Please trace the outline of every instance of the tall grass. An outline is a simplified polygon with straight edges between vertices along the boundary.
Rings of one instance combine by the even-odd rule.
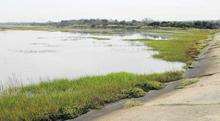
[[[139,75],[128,73],[114,73],[103,76],[86,77],[74,80],[62,79],[51,82],[46,82],[36,85],[32,85],[20,88],[16,88],[10,89],[2,93],[0,97],[0,121],[15,121],[44,120],[48,120],[71,119],[76,117],[89,111],[89,110],[98,108],[103,105],[107,103],[114,102],[124,98],[130,98],[144,96],[144,94],[150,90],[156,90],[162,88],[162,83],[177,80],[183,77],[181,72],[169,72],[169,73],[146,75]]]

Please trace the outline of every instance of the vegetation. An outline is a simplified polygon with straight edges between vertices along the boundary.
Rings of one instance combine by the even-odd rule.
[[[164,83],[181,79],[182,77],[182,72],[168,72],[163,74],[139,75],[127,73],[114,73],[103,76],[86,77],[74,80],[61,79],[34,85],[18,88],[14,88],[4,91],[0,96],[0,121],[17,121],[24,120],[22,121],[37,120],[62,120],[75,118],[87,112],[92,109],[97,109],[108,103],[117,101],[126,98],[135,98],[143,96],[150,90],[162,89]],[[153,32],[168,36],[168,40],[137,40],[143,42],[159,52],[155,57],[170,61],[178,61],[191,64],[205,44],[207,39],[216,31],[211,30],[185,29],[186,26],[179,23],[165,25],[159,22],[159,25],[153,23],[155,21],[136,21],[134,20],[129,22],[123,21],[95,20],[75,20],[71,21],[54,22],[42,23],[33,23],[19,24],[13,23],[11,28],[20,29],[46,30],[73,31],[82,31],[74,28],[84,28],[83,32],[102,33],[112,34],[133,29],[131,30],[146,32]],[[210,28],[206,24],[202,24],[197,27],[193,24],[187,27],[204,28]],[[182,28],[166,28],[172,26],[178,27],[181,25]],[[131,107],[137,105],[134,103],[128,103]],[[8,29],[8,22],[6,26],[2,29]],[[108,39],[106,38],[92,38],[95,39]],[[188,83],[183,83],[184,86],[192,83]],[[215,26],[215,27],[219,25],[218,21]],[[145,29],[149,27],[150,25],[150,29]]]
[[[1,27],[1,26],[6,28],[20,27],[35,27],[42,28],[40,27],[59,28],[81,28],[79,29],[86,28],[96,28],[94,29],[100,28],[104,29],[108,28],[113,29],[121,29],[119,28],[127,29],[131,30],[130,29],[134,30],[135,29],[139,29],[149,27],[157,28],[160,27],[171,27],[186,28],[190,28],[209,29],[216,29],[220,28],[220,22],[219,20],[213,21],[154,21],[150,19],[146,19],[141,21],[136,20],[128,21],[123,20],[123,21],[116,20],[98,19],[82,19],[78,20],[65,20],[58,22],[35,23],[0,23],[0,29]]]
[[[90,37],[91,39],[100,40],[110,40],[110,38],[100,37]]]
[[[158,41],[152,40],[146,40],[145,43],[146,44],[159,52],[157,55],[154,56],[157,58],[161,58],[168,61],[178,61],[183,62],[189,64],[193,63],[192,62],[197,56],[200,52],[202,48],[206,45],[206,40],[207,42],[209,38],[214,32],[215,31],[205,30],[190,29],[188,30],[175,30],[171,32],[167,32],[168,35],[170,35],[170,39],[168,40],[156,40]]]
[[[145,102],[134,99],[131,99],[127,100],[124,104],[124,108],[133,108],[134,107],[143,105],[144,103]]]
[[[182,80],[181,83],[177,88],[178,89],[182,89],[188,86],[198,82],[200,80],[194,79],[190,79],[186,80]]]
[[[45,82],[37,85],[33,85],[25,87],[19,88],[13,88],[4,92],[0,97],[0,121],[14,121],[45,120],[57,120],[62,119],[62,120],[75,118],[78,116],[87,112],[91,109],[99,108],[105,104],[110,102],[114,102],[126,98],[136,98],[144,95],[147,91],[152,90],[156,90],[162,88],[164,82],[174,81],[182,78],[182,72],[168,72],[161,74],[143,75],[139,75],[127,73],[114,73],[103,76],[86,77],[74,80],[62,79],[51,82]]]
[[[160,27],[172,27],[187,28],[192,28],[207,29],[216,29],[220,28],[220,21],[178,21],[180,22],[176,21],[171,22],[169,21],[163,21],[161,22],[153,22],[149,24],[149,26]]]

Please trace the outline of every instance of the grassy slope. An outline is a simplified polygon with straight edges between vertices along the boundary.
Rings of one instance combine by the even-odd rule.
[[[187,30],[177,30],[169,32],[168,34],[171,34],[171,38],[170,39],[166,41],[162,40],[156,41],[153,40],[149,41],[145,41],[146,44],[154,49],[160,53],[154,56],[157,58],[160,58],[169,61],[178,61],[183,62],[189,64],[193,63],[192,62],[199,53],[200,51],[204,46],[205,41],[207,40],[214,31],[208,30],[196,30],[191,29]],[[163,34],[166,33],[165,31]]]
[[[161,74],[143,75],[139,75],[127,73],[114,73],[104,76],[87,77],[74,80],[61,79],[54,82],[42,83],[38,85],[34,85],[21,88],[17,89],[13,89],[9,90],[3,94],[0,98],[0,121],[9,121],[32,120],[46,120],[65,119],[69,119],[74,118],[82,114],[87,112],[91,109],[100,108],[98,107],[102,106],[107,103],[116,101],[125,98],[139,97],[144,95],[148,91],[154,89],[160,89],[163,85],[160,83],[172,81],[180,79],[182,74],[179,72],[172,72],[168,73]]]

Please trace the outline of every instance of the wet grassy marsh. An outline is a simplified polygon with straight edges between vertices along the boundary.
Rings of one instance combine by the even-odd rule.
[[[0,121],[18,121],[22,120],[26,121],[35,120],[59,120],[72,119],[86,113],[92,109],[96,109],[101,107],[108,103],[114,102],[126,98],[135,98],[143,96],[150,90],[157,90],[163,88],[164,83],[182,79],[182,72],[169,72],[165,73],[146,75],[141,75],[129,73],[112,73],[107,75],[101,76],[82,77],[82,78],[72,80],[68,79],[63,79],[53,80],[50,82],[45,82],[35,85],[31,85],[18,88],[11,88],[1,93],[0,100]],[[154,57],[163,59],[169,61],[178,61],[190,64],[199,53],[201,49],[205,46],[206,41],[213,33],[213,31],[205,30],[196,30],[192,29],[188,30],[173,29],[169,30],[150,30],[144,32],[157,32],[163,35],[169,35],[169,40],[140,40],[160,53],[154,55]],[[89,30],[86,32],[98,32]],[[65,29],[65,31],[71,31],[66,29]]]
[[[62,79],[51,82],[46,82],[36,85],[32,85],[20,88],[13,88],[6,91],[0,96],[0,121],[17,121],[22,120],[26,121],[33,120],[58,120],[71,119],[76,117],[87,112],[92,109],[96,109],[101,107],[107,103],[114,102],[126,98],[135,98],[140,97],[145,95],[145,93],[151,90],[157,90],[163,88],[163,83],[172,81],[177,80],[182,78],[182,72],[169,72],[161,74],[139,75],[128,73],[114,73],[103,76],[86,77],[74,80]]]

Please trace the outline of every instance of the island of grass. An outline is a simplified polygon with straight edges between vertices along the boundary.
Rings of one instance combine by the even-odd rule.
[[[103,76],[86,77],[78,79],[72,80],[65,79],[55,80],[48,82],[41,83],[36,85],[32,85],[24,87],[8,89],[3,92],[0,97],[0,121],[17,121],[24,120],[22,121],[37,120],[59,120],[72,119],[77,117],[87,112],[92,109],[96,109],[101,107],[108,103],[117,101],[126,98],[135,98],[143,96],[150,90],[157,90],[162,88],[164,83],[178,80],[182,78],[182,72],[166,72],[168,73],[146,75],[142,75],[127,73],[114,73]],[[152,32],[157,32],[161,34],[169,34],[169,40],[143,40],[146,44],[159,52],[155,57],[163,59],[170,61],[178,61],[190,64],[199,53],[204,46],[206,41],[213,32],[209,30],[197,30],[193,29],[187,30],[173,29],[168,31],[166,30],[149,30]]]

